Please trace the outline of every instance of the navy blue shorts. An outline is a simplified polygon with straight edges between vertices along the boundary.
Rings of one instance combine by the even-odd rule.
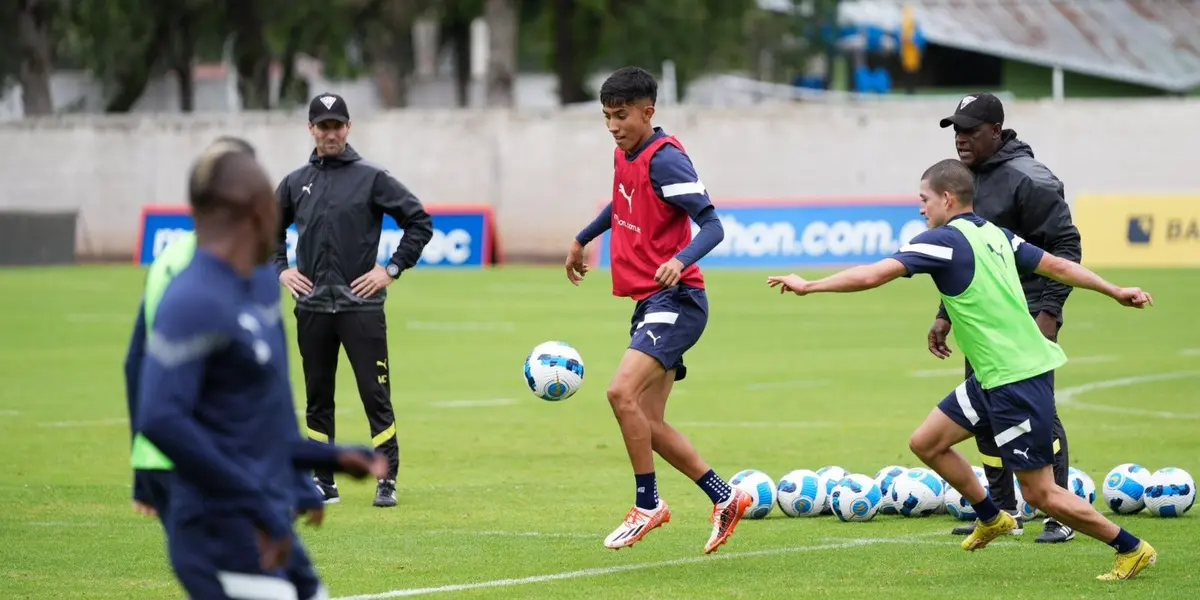
[[[179,581],[189,597],[219,600],[234,600],[250,598],[266,600],[308,600],[299,598],[296,586],[287,568],[268,572],[260,567],[256,528],[250,519],[239,515],[222,515],[183,519],[172,519],[169,529],[168,545],[172,566]],[[309,565],[306,554],[301,550],[303,562]]]
[[[684,286],[676,286],[637,302],[631,321],[631,340],[629,348],[642,352],[656,359],[668,370],[674,369],[676,382],[685,378],[687,370],[683,360],[684,354],[697,343],[704,331],[708,320],[708,302],[705,290]]]
[[[1035,470],[1054,463],[1053,434],[1056,413],[1052,373],[1046,373],[1028,379],[1000,386],[990,390],[983,390],[973,374],[969,377],[939,404],[939,409],[952,420],[977,437],[993,441],[1004,464],[1014,470]]]

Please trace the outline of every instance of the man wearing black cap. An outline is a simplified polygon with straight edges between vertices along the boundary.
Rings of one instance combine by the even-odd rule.
[[[954,127],[957,156],[974,173],[975,211],[979,216],[1052,253],[1075,262],[1081,262],[1080,234],[1073,224],[1069,207],[1065,199],[1063,183],[1042,163],[1037,161],[1029,145],[1019,140],[1015,131],[1003,128],[1004,110],[1002,102],[993,94],[977,93],[961,98],[953,115],[940,121],[941,128]],[[1029,310],[1044,336],[1056,342],[1063,321],[1062,310],[1071,288],[1036,274],[1021,277]],[[977,437],[976,441],[990,486],[990,492],[1000,508],[1015,513],[1017,508],[1014,474],[1001,463],[1001,453],[1014,450],[999,447],[994,440]],[[1061,422],[1056,413],[1054,422],[1055,452],[1054,476],[1058,486],[1069,489],[1068,442]],[[952,327],[943,305],[927,335],[930,353],[944,359],[951,353],[945,341]],[[1044,532],[1035,540],[1040,543],[1060,543],[1074,539],[1074,530],[1052,519],[1046,519]],[[970,535],[974,523],[954,529],[955,535]],[[1018,518],[1017,536],[1024,531]],[[968,377],[973,370],[968,362],[966,368]]]
[[[311,440],[334,443],[335,378],[341,346],[346,350],[369,423],[373,446],[388,457],[389,476],[379,480],[374,506],[395,506],[399,452],[391,398],[385,311],[386,287],[417,262],[433,234],[432,221],[419,200],[385,169],[362,160],[346,140],[352,126],[345,100],[336,94],[320,94],[310,102],[308,127],[316,144],[307,164],[284,177],[276,191],[282,217],[275,260],[281,283],[296,297],[297,338],[305,378],[307,435]],[[381,266],[378,257],[383,215],[390,215],[405,232],[397,249]],[[316,471],[316,482],[327,503],[338,502],[339,494],[331,471]],[[289,267],[286,244],[287,228],[294,223],[297,231],[296,267]]]

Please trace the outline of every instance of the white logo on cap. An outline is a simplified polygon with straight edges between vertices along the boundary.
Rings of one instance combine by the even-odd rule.
[[[975,96],[967,96],[962,99],[960,103],[959,110],[963,109],[969,104],[977,99]]]
[[[332,106],[337,102],[337,98],[330,96],[324,96],[319,99],[324,106],[328,109],[332,109]]]

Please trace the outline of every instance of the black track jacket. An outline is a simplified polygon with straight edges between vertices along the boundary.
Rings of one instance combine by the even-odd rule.
[[[308,164],[287,175],[279,184],[276,195],[281,211],[281,222],[275,263],[280,272],[288,267],[286,244],[287,227],[295,223],[298,236],[296,254],[298,271],[313,282],[313,293],[297,298],[298,309],[327,313],[358,310],[381,310],[386,299],[386,289],[369,298],[360,298],[352,293],[350,283],[376,266],[383,214],[391,215],[405,232],[391,260],[403,271],[414,266],[433,235],[432,220],[419,200],[402,184],[383,168],[363,160],[353,148],[348,145],[339,156],[319,157],[314,149]]]

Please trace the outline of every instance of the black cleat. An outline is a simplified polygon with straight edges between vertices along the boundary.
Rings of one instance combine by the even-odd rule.
[[[322,496],[325,504],[332,504],[340,502],[340,497],[336,483],[325,483],[314,477],[314,482]]]
[[[975,520],[964,525],[954,528],[951,533],[957,536],[967,536],[974,532],[975,526]],[[1024,521],[1017,511],[1008,511],[1015,519],[1017,524],[1016,528],[1011,531],[1008,535],[1017,536],[1023,535],[1023,525]]]
[[[374,502],[374,506],[379,507],[393,507],[397,505],[396,494],[396,482],[393,480],[379,480],[378,483],[376,496]]]
[[[1064,543],[1075,538],[1075,532],[1071,527],[1063,525],[1051,518],[1044,521],[1045,525],[1043,532],[1035,539],[1035,543]]]

